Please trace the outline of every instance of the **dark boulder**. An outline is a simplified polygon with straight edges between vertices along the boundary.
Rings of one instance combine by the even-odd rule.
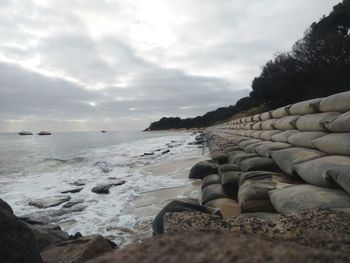
[[[120,181],[120,182],[104,184],[95,186],[95,187],[90,190],[93,192],[99,194],[108,194],[111,187],[116,186],[117,186],[121,185],[125,183],[125,181]]]
[[[210,174],[216,174],[218,169],[216,164],[211,160],[206,160],[208,161],[202,161],[193,166],[190,171],[189,178],[192,179],[202,179],[206,176]]]

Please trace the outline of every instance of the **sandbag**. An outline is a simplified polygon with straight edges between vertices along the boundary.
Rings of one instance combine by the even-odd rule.
[[[270,119],[272,119],[271,111],[267,112],[265,112],[260,114],[260,119],[263,121]]]
[[[223,217],[224,218],[228,219],[238,215],[240,214],[240,208],[237,202],[232,199],[228,198],[222,198],[214,200],[205,203],[204,207],[209,207],[214,209],[218,209]]]
[[[259,139],[262,132],[264,132],[264,130],[259,130],[261,131],[257,131],[251,134],[251,137],[258,139]]]
[[[262,141],[260,142],[259,142],[247,145],[244,149],[245,152],[252,153],[256,153],[256,147],[258,147],[260,145],[268,143],[272,143],[269,141]]]
[[[202,189],[207,186],[213,184],[220,184],[221,182],[221,176],[218,174],[210,174],[203,178],[202,183]]]
[[[350,155],[350,133],[332,133],[325,136],[315,139],[311,141],[311,145],[316,148],[320,150],[329,154],[338,155]]]
[[[278,166],[276,164],[273,159],[264,157],[251,157],[253,158],[248,158],[243,160],[240,164],[240,167],[241,171],[245,172],[252,171],[278,171],[280,170]]]
[[[319,112],[318,108],[321,98],[315,98],[317,99],[313,99],[305,101],[304,101],[297,103],[294,104],[288,109],[291,115],[302,115],[311,114]]]
[[[261,127],[262,121],[260,121],[258,122],[254,124],[253,123],[252,129],[255,130],[260,130],[263,128]]]
[[[271,135],[271,140],[277,142],[282,142],[287,143],[287,139],[292,135],[297,133],[301,133],[300,132],[299,130],[286,130],[288,131],[284,131],[276,134],[272,136]]]
[[[255,124],[251,122],[248,123],[244,125],[244,129],[249,130],[251,130],[253,125]]]
[[[333,132],[350,132],[350,111],[345,113],[344,113],[326,121],[325,122],[325,127],[329,130]]]
[[[269,142],[271,143],[262,144],[256,147],[256,151],[260,156],[267,157],[271,157],[271,152],[278,150],[279,150],[292,147],[290,144],[279,142]]]
[[[269,130],[262,132],[260,135],[260,139],[261,139],[265,141],[270,141],[272,138],[272,136],[278,134],[282,132],[283,131],[277,130]]]
[[[221,179],[221,183],[224,190],[227,195],[232,198],[236,200],[239,187],[239,182],[241,177],[243,173],[239,171],[228,171],[230,172],[226,172],[222,173]]]
[[[329,133],[323,132],[319,132],[315,131],[317,132],[300,132],[292,135],[287,138],[287,142],[295,146],[305,147],[308,148],[312,148],[311,141],[317,138],[327,135]]]
[[[230,143],[237,145],[241,142],[245,140],[252,139],[248,137],[242,137],[236,136],[238,137],[233,137],[229,139]]]
[[[329,120],[340,114],[336,112],[328,112],[324,113],[319,113],[306,115],[299,117],[299,118],[296,122],[296,127],[298,130],[305,131],[327,131],[326,126],[325,128],[325,123]]]
[[[271,119],[263,121],[262,120],[261,127],[264,131],[265,130],[274,130],[275,128],[274,123],[277,121],[274,119]]]
[[[260,114],[257,114],[253,116],[253,121],[256,122],[261,121],[260,116]]]
[[[294,115],[290,116],[287,116],[277,120],[276,121],[274,124],[274,127],[279,130],[291,130],[296,129],[296,121],[301,117],[298,115]]]
[[[294,148],[289,148],[272,152],[271,154],[272,158],[281,170],[283,171],[287,174],[293,176],[297,176],[297,175],[293,167],[299,163],[311,160],[322,157],[326,155],[325,153],[319,151],[306,148],[298,147],[292,147]]]
[[[227,143],[229,144],[226,144],[222,147],[224,151],[228,151],[232,149],[237,149],[235,150],[240,149],[237,145],[231,143]]]
[[[237,134],[240,136],[244,136],[245,138],[246,134],[246,130],[239,130]]]
[[[226,147],[224,150],[224,152],[227,156],[230,152],[240,150],[242,149],[238,146],[229,146],[231,147]]]
[[[244,180],[242,184],[240,183],[238,194],[238,202],[241,209],[241,213],[260,212],[276,212],[270,200],[269,191],[276,189],[285,187],[290,186],[292,182],[288,179],[281,176],[278,176],[271,174],[267,175],[257,176]],[[241,182],[244,176],[242,175]]]
[[[301,163],[295,166],[294,168],[297,174],[306,182],[310,184],[319,186],[324,187],[338,187],[336,183],[333,179],[326,171],[333,169],[337,169],[341,167],[350,167],[350,157],[347,156],[332,155]]]
[[[256,132],[256,130],[248,130],[246,133],[246,137],[252,137],[252,134]]]
[[[295,185],[270,191],[269,194],[271,202],[276,211],[282,214],[287,214],[304,211],[316,209],[348,208],[350,207],[350,195],[345,192],[341,190],[325,188],[304,184],[299,185]]]
[[[221,198],[228,198],[228,197],[224,191],[221,184],[212,184],[207,186],[202,189],[202,195],[201,202],[203,206],[206,202]]]
[[[251,144],[263,141],[259,139],[249,139],[251,140],[246,140],[240,143],[239,145],[240,149],[244,150],[245,148],[246,147]]]
[[[253,153],[247,153],[243,151],[234,151],[236,152],[231,152],[228,157],[229,163],[232,164],[237,164],[239,165],[241,161],[247,158],[259,156],[257,154]]]
[[[291,105],[289,105],[287,106],[281,107],[272,111],[271,114],[274,119],[279,119],[289,115],[289,109]]]
[[[223,164],[228,163],[228,159],[226,154],[222,151],[211,152],[212,159],[220,164]]]
[[[341,93],[335,94],[325,98],[321,99],[319,106],[319,110],[323,112],[343,112],[350,111],[350,91],[346,91]]]
[[[350,193],[350,165],[348,165],[346,166],[333,167],[328,169],[327,168],[326,174],[331,177],[334,181],[346,191],[349,193]]]
[[[208,161],[202,161],[193,166],[190,171],[189,176],[190,179],[202,179],[206,176],[210,174],[217,173],[218,168],[216,164],[211,160],[206,160]]]
[[[238,165],[236,164],[222,164],[224,165],[220,165],[218,169],[218,173],[221,175],[226,172],[231,171],[238,171],[240,170]]]

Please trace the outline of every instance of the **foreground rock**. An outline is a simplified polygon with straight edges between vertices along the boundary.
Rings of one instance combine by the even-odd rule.
[[[104,263],[118,262],[129,263],[146,263],[165,262],[169,263],[182,262],[189,262],[193,263],[206,262],[216,263],[231,262],[313,262],[345,262],[349,259],[344,254],[332,251],[325,251],[318,249],[311,248],[291,242],[287,242],[281,243],[278,239],[268,240],[261,237],[235,232],[210,231],[205,233],[201,232],[189,232],[170,235],[162,235],[146,240],[144,243],[130,246],[102,256],[89,262]]]
[[[34,206],[38,208],[45,208],[57,206],[61,204],[70,200],[71,198],[70,196],[66,195],[61,195],[57,196],[48,197],[41,199],[33,200],[29,202],[29,205]]]
[[[74,188],[76,189],[71,189],[63,191],[61,191],[62,194],[71,193],[78,193],[82,190],[84,189],[82,188]]]
[[[29,228],[25,223],[18,219],[17,219],[9,205],[7,203],[0,199],[0,262],[5,263],[17,263],[26,262],[37,263],[42,262],[40,255],[35,246],[33,235]]]
[[[48,247],[41,252],[41,257],[45,263],[58,263],[75,262],[73,263],[85,262],[96,257],[113,250],[113,248],[109,242],[100,235],[91,235],[74,240],[62,242]]]
[[[99,194],[108,194],[111,187],[116,186],[117,186],[121,185],[125,183],[125,181],[120,181],[120,182],[104,184],[96,186],[90,190],[93,192]]]

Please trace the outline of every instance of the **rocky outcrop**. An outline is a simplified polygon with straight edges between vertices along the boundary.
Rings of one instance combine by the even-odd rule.
[[[30,201],[29,204],[29,205],[34,206],[38,208],[45,208],[57,206],[61,204],[70,200],[71,198],[70,196],[66,195],[59,195],[57,196],[53,196],[35,200]]]
[[[85,262],[89,260],[93,259],[105,253],[113,250],[113,248],[109,242],[100,235],[92,235],[90,236],[82,237],[78,239],[62,242],[48,247],[41,251],[41,257],[45,263],[64,263],[69,262],[76,263]]]
[[[91,191],[98,194],[108,194],[111,187],[116,186],[117,186],[121,185],[125,183],[125,181],[118,181],[120,182],[110,183],[98,185],[92,188]]]
[[[38,251],[35,246],[34,238],[32,233],[28,226],[14,215],[12,210],[7,203],[0,199],[0,262],[5,263],[20,263],[25,262],[38,263],[42,262],[40,255]]]

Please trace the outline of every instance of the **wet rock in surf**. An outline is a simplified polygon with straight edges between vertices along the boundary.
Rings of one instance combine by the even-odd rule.
[[[45,208],[57,206],[61,204],[70,200],[71,198],[70,196],[66,195],[61,195],[57,196],[48,197],[41,199],[33,200],[29,202],[29,205],[34,206],[38,208]]]
[[[162,154],[166,154],[170,152],[170,150],[166,150],[162,152]]]
[[[66,191],[61,191],[62,194],[71,193],[76,193],[80,192],[83,188],[74,188],[76,189],[64,190]]]
[[[146,152],[148,153],[144,153],[143,156],[149,156],[154,155],[154,152]]]
[[[120,181],[120,182],[104,184],[98,185],[91,189],[92,192],[99,194],[108,194],[111,187],[116,186],[117,186],[121,185],[125,183],[125,181]]]
[[[70,201],[66,203],[61,207],[65,208],[69,208],[76,205],[84,202],[84,200],[80,199],[79,200],[71,201]]]
[[[100,162],[96,162],[95,165],[96,166],[98,167],[103,171],[101,172],[108,173],[112,171],[112,169],[108,163],[103,161],[98,161]]]
[[[73,183],[73,184],[77,186],[82,186],[87,185],[85,184],[89,181],[83,179],[79,179],[77,180]]]

